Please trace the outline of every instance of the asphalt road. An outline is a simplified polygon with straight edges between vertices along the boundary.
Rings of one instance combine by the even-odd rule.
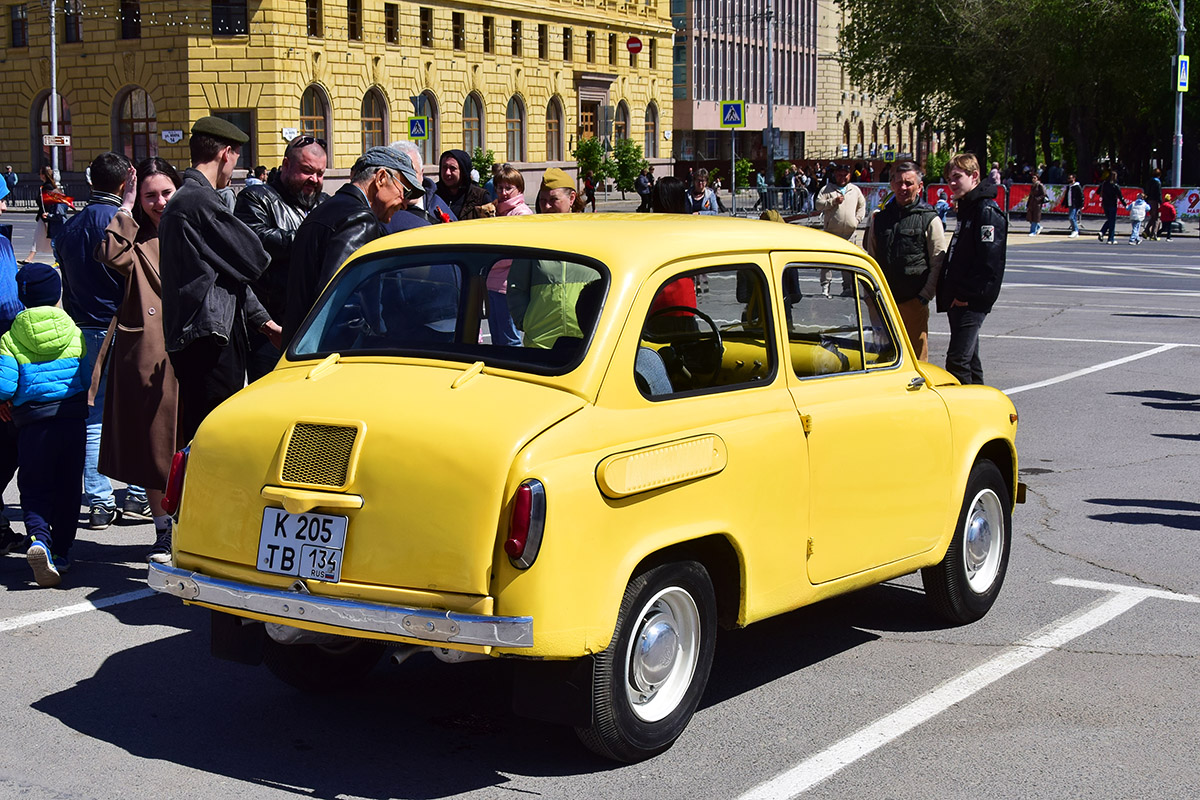
[[[703,707],[673,750],[645,764],[617,767],[589,756],[568,732],[510,715],[503,664],[476,663],[448,666],[419,655],[402,666],[382,665],[360,685],[332,697],[304,697],[257,669],[209,658],[206,613],[144,591],[142,557],[153,537],[150,524],[117,525],[104,532],[81,531],[76,566],[60,590],[33,589],[22,557],[0,558],[0,671],[7,684],[0,707],[0,798],[514,798],[845,798],[1195,798],[1200,792],[1200,387],[1200,251],[1195,237],[1131,247],[1102,245],[1093,238],[1011,237],[1005,290],[984,327],[983,362],[988,382],[1011,392],[1021,418],[1018,442],[1030,498],[1014,515],[1013,549],[1007,581],[992,613],[971,627],[946,628],[927,609],[915,575],[721,636]],[[945,316],[933,316],[931,361],[945,360]]]

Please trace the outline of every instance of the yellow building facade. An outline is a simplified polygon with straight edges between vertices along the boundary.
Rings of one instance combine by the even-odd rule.
[[[195,120],[210,113],[226,117],[251,134],[242,165],[278,165],[288,139],[302,133],[326,140],[334,173],[346,171],[366,147],[409,137],[411,117],[425,117],[425,161],[432,166],[441,151],[452,148],[493,150],[496,159],[536,167],[574,164],[570,152],[582,136],[632,137],[650,160],[669,155],[672,113],[670,13],[665,0],[564,0],[427,3],[374,0],[168,0],[164,2],[56,0],[57,80],[62,106],[58,133],[71,136],[69,148],[59,148],[59,170],[80,173],[95,155],[111,148],[136,159],[156,154],[179,166],[188,164],[187,133]],[[51,51],[47,10],[39,3],[8,5],[0,51],[5,71],[0,162],[28,174],[51,160],[42,138],[50,132]]]

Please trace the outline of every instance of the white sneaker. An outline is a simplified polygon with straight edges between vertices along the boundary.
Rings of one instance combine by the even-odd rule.
[[[1068,236],[1068,238],[1078,238],[1079,236],[1079,232],[1077,231],[1072,231]]]

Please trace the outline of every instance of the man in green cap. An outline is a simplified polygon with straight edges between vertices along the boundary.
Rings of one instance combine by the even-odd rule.
[[[242,146],[250,137],[230,122],[208,115],[194,123],[189,142],[192,166],[183,173],[183,182],[164,211],[159,227],[163,322],[167,350],[179,384],[179,442],[186,445],[209,412],[245,385],[248,352],[247,329],[261,331],[278,345],[280,329],[256,297],[250,284],[260,276],[271,260],[253,231],[230,212],[217,191],[228,186]]]

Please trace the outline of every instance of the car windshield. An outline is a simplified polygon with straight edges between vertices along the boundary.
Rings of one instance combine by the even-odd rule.
[[[343,356],[366,355],[420,355],[472,362],[481,361],[534,372],[562,373],[580,364],[606,295],[607,271],[600,265],[564,253],[514,248],[488,248],[467,250],[418,250],[384,253],[359,259],[339,273],[317,302],[288,350],[289,359],[305,359],[339,353]]]

